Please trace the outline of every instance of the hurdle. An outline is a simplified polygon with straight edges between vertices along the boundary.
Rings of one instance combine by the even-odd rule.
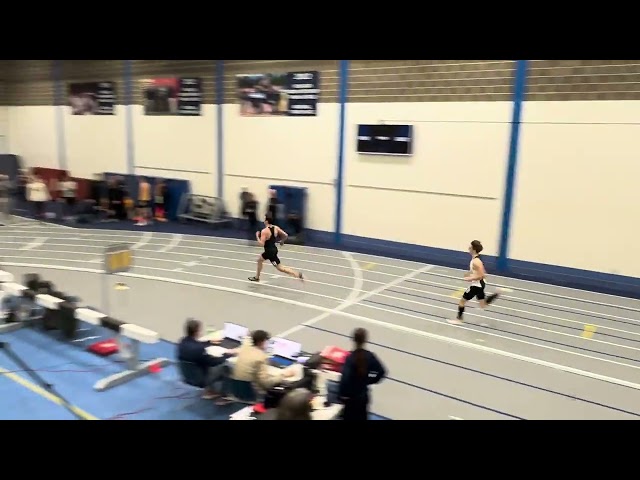
[[[104,391],[148,375],[155,368],[163,368],[174,363],[170,360],[165,358],[158,358],[145,362],[140,362],[140,344],[154,344],[159,342],[160,338],[158,333],[136,325],[122,322],[97,311],[87,308],[77,308],[74,313],[77,320],[96,326],[100,326],[113,331],[119,335],[118,340],[119,351],[127,363],[127,370],[109,376],[99,380],[94,386],[95,391]]]

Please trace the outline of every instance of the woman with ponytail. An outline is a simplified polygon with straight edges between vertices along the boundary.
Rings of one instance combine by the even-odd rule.
[[[355,348],[347,357],[343,368],[339,391],[339,395],[344,407],[342,414],[343,420],[368,420],[369,394],[369,386],[379,383],[386,375],[386,370],[375,354],[365,349],[368,333],[364,328],[359,328],[354,331],[352,338]]]

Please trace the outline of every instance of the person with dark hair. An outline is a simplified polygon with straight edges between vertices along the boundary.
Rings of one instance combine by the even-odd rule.
[[[224,381],[226,365],[226,358],[236,354],[237,350],[227,350],[223,356],[219,357],[210,356],[205,350],[214,342],[198,340],[202,335],[202,323],[195,319],[189,318],[185,324],[185,336],[180,341],[178,345],[178,360],[194,364],[201,369],[204,377],[206,386],[203,398],[208,399],[213,399],[218,397],[223,393],[215,386]]]
[[[279,240],[280,245],[284,244],[288,236],[286,232],[277,226],[272,224],[273,220],[271,216],[267,214],[264,221],[265,227],[262,231],[256,232],[256,238],[260,246],[264,246],[264,252],[257,258],[257,274],[253,277],[248,277],[251,282],[259,282],[264,261],[268,259],[278,271],[299,279],[304,281],[303,274],[281,264],[278,255],[278,249],[276,244]]]
[[[364,328],[357,328],[353,333],[352,339],[356,348],[346,357],[339,386],[339,396],[344,406],[342,413],[343,420],[368,420],[368,409],[370,401],[369,390],[370,385],[378,384],[386,375],[386,369],[375,354],[364,348],[367,341],[368,333]]]
[[[242,204],[242,214],[247,221],[248,227],[248,232],[249,240],[253,240],[254,233],[258,225],[258,220],[257,216],[258,208],[258,203],[253,193],[245,191],[246,194],[245,199]]]
[[[298,388],[289,392],[281,399],[276,411],[276,420],[312,420],[312,412],[313,408],[311,403],[312,395],[309,390],[302,388]]]
[[[481,308],[485,308],[498,298],[499,294],[495,293],[488,296],[485,295],[485,291],[486,283],[485,284],[486,271],[480,255],[483,249],[481,242],[477,240],[473,240],[470,245],[468,250],[472,258],[470,262],[470,270],[468,275],[464,277],[464,280],[471,283],[462,296],[460,300],[456,319],[449,320],[450,324],[461,325],[463,322],[463,318],[466,302],[475,298],[479,301]]]
[[[284,379],[295,375],[292,370],[283,369],[278,371],[275,375],[271,373],[273,370],[269,368],[268,360],[269,356],[267,352],[270,338],[269,333],[263,330],[256,330],[251,333],[251,344],[245,344],[239,348],[236,361],[233,367],[232,376],[233,379],[252,383],[256,392],[263,393],[275,386],[283,382]]]

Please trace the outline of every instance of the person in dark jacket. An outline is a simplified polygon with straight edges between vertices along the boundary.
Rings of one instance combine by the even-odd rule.
[[[192,319],[188,319],[186,323],[185,330],[186,336],[182,338],[178,345],[178,360],[194,364],[201,369],[204,377],[206,386],[203,398],[208,399],[213,399],[218,397],[223,393],[215,388],[216,384],[223,381],[225,376],[226,359],[236,353],[234,350],[227,350],[224,356],[218,357],[214,357],[206,352],[207,347],[211,346],[214,342],[198,340],[202,335],[202,324],[198,320]]]
[[[353,334],[354,349],[346,358],[339,387],[339,396],[344,406],[342,414],[343,420],[368,420],[368,409],[370,401],[369,386],[379,383],[386,375],[387,371],[375,354],[365,349],[368,333],[364,328],[357,328]]]
[[[252,193],[248,193],[248,196],[246,200],[243,205],[243,216],[246,218],[248,226],[248,238],[253,241],[258,224],[257,215],[258,207],[258,203]]]

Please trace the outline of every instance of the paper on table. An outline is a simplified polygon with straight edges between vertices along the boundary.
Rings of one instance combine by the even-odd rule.
[[[295,382],[300,381],[303,377],[304,367],[300,364],[292,364],[284,369],[284,371],[290,371],[294,372],[294,375],[286,378],[286,381],[291,382]]]
[[[211,356],[218,357],[222,357],[225,353],[227,351],[225,348],[218,346],[210,346],[206,348],[206,353]]]

